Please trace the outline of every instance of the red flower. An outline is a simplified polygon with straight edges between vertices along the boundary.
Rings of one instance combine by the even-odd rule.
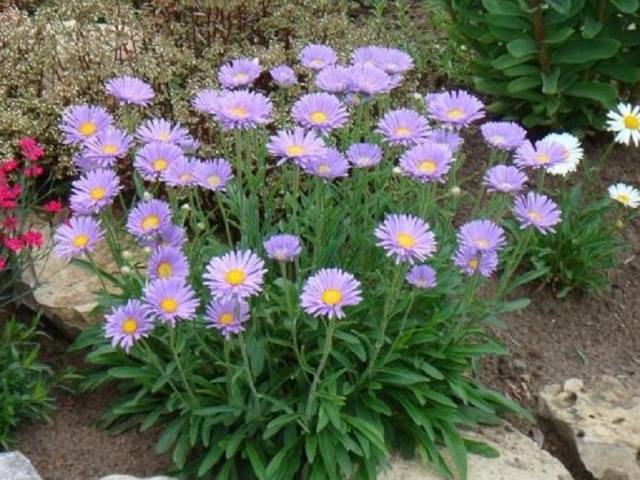
[[[55,199],[56,200],[51,200],[47,202],[43,205],[43,209],[47,212],[52,214],[56,214],[60,212],[61,211],[63,207],[63,203],[59,200]]]
[[[0,165],[0,169],[1,169],[3,173],[8,173],[18,168],[19,164],[17,160],[13,159],[5,159]]]
[[[27,177],[37,177],[41,175],[44,171],[44,170],[41,166],[36,164],[30,167],[25,168],[24,171],[24,175]]]
[[[22,239],[19,237],[6,237],[8,238],[4,238],[3,243],[6,248],[16,253],[20,252],[24,246]]]
[[[5,268],[6,264],[6,260],[2,257],[0,257],[0,272]]]
[[[37,142],[34,138],[26,137],[21,139],[19,143],[22,155],[32,161],[36,161],[40,159],[44,154],[44,150]]]
[[[7,231],[16,231],[19,225],[19,223],[16,217],[14,216],[8,216],[3,220],[2,225],[2,227]]]
[[[43,236],[41,232],[33,230],[29,230],[22,235],[22,240],[24,244],[29,247],[33,247],[40,248],[43,244]]]
[[[6,183],[4,184],[0,184],[0,208],[4,208],[8,209],[15,208],[17,205],[16,198],[20,195],[21,191],[20,185],[17,184],[10,188]]]

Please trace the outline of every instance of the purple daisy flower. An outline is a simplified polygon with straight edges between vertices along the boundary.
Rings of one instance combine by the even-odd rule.
[[[323,157],[326,153],[326,147],[323,141],[312,131],[306,131],[300,127],[296,127],[292,130],[282,130],[271,136],[267,148],[268,152],[273,155],[279,157],[278,165],[280,165],[290,158],[302,164],[308,159],[314,157]]]
[[[461,245],[456,252],[453,259],[455,265],[459,267],[464,274],[469,275],[473,275],[479,272],[483,277],[488,278],[496,271],[498,264],[498,256],[496,251],[481,251],[472,246],[466,245]]]
[[[88,139],[85,143],[85,147],[83,151],[83,156],[95,159],[99,162],[108,163],[113,163],[112,159],[125,157],[130,147],[132,141],[132,137],[122,130],[111,127],[108,127],[99,133]]]
[[[406,279],[409,284],[421,289],[428,289],[436,286],[436,271],[431,266],[425,265],[417,265],[412,267],[406,275]]]
[[[334,65],[337,61],[337,54],[332,48],[325,45],[315,44],[310,44],[303,48],[300,53],[300,58],[301,64],[305,67],[316,70],[320,70],[326,67]]]
[[[396,84],[386,72],[375,66],[371,66],[363,64],[356,64],[349,69],[349,87],[351,91],[371,96],[383,93],[388,93]]]
[[[185,154],[194,154],[200,147],[200,142],[191,135],[188,135],[181,140],[178,144]]]
[[[219,99],[221,98],[222,94],[220,91],[211,89],[205,89],[198,92],[192,101],[192,105],[194,109],[202,113],[213,115],[217,111]]]
[[[295,121],[301,125],[310,128],[314,128],[324,133],[331,131],[333,129],[342,127],[348,121],[348,115],[345,107],[341,101],[335,96],[327,93],[316,93],[305,95],[295,102],[292,108],[291,113]]]
[[[250,250],[242,250],[240,251],[232,251],[220,256],[211,259],[204,277],[204,282],[210,290],[213,297],[217,299],[225,298],[244,299],[260,293],[262,289],[263,277],[266,272],[263,260]]]
[[[376,144],[368,143],[354,143],[347,149],[346,156],[350,163],[359,168],[370,168],[376,166],[381,162],[383,154],[382,148]]]
[[[183,127],[178,123],[174,124],[164,119],[148,119],[136,130],[136,137],[144,144],[155,142],[169,143],[178,145],[189,136],[187,129]]]
[[[564,161],[565,149],[561,144],[554,142],[541,140],[536,142],[534,146],[530,141],[526,140],[518,147],[514,156],[514,163],[519,167],[524,168],[528,167],[534,169],[544,168],[547,169]]]
[[[545,195],[529,191],[526,195],[522,195],[515,199],[513,211],[520,223],[522,229],[532,226],[539,230],[543,235],[550,231],[555,232],[554,226],[561,221],[561,214],[555,202]]]
[[[434,130],[430,131],[427,137],[429,141],[434,143],[446,145],[451,150],[452,155],[456,155],[462,145],[463,141],[462,137],[457,133],[453,131],[444,129]]]
[[[428,127],[427,120],[415,111],[407,109],[398,109],[387,112],[379,122],[376,131],[382,134],[387,141],[394,145],[408,145],[420,143],[427,137],[428,131]]]
[[[526,132],[521,126],[514,122],[503,121],[501,122],[487,122],[481,126],[481,132],[486,142],[493,147],[502,150],[509,151],[517,149],[526,139]]]
[[[197,184],[203,188],[213,191],[224,191],[228,183],[233,177],[232,165],[227,160],[220,158],[216,158],[200,162],[196,165],[194,173]]]
[[[121,188],[119,178],[112,170],[106,169],[97,169],[85,173],[78,179],[72,182],[72,192],[70,198],[70,203],[71,209],[75,214],[86,215],[97,214],[106,206],[111,204]]]
[[[171,225],[171,218],[172,214],[169,204],[164,201],[156,199],[139,202],[129,213],[126,227],[128,232],[134,236],[140,238],[149,238],[159,233]]]
[[[197,163],[193,160],[183,156],[170,163],[166,170],[162,172],[161,177],[162,181],[168,185],[174,187],[183,187],[192,186],[196,184],[195,170]]]
[[[319,71],[315,79],[315,85],[322,91],[334,93],[341,93],[347,91],[350,85],[350,70],[349,68],[337,65],[329,66]]]
[[[383,223],[378,226],[375,231],[375,235],[378,240],[377,245],[383,248],[386,252],[387,256],[394,257],[397,264],[404,262],[414,263],[415,260],[422,261],[433,255],[436,249],[436,240],[427,223],[420,218],[404,214],[393,214],[387,216]]]
[[[463,90],[444,92],[427,95],[426,98],[427,109],[431,117],[436,120],[441,122],[448,123],[458,126],[466,126],[475,120],[485,117],[484,104],[476,97]]]
[[[491,251],[498,251],[503,248],[506,243],[505,234],[503,228],[490,220],[479,219],[464,224],[460,229],[458,235],[458,240],[460,244],[470,246],[482,252]]]
[[[116,162],[116,157],[95,157],[86,155],[86,149],[81,150],[83,151],[72,153],[72,161],[75,168],[83,173],[97,169],[106,169],[113,168]]]
[[[384,48],[383,51],[381,68],[389,74],[403,74],[414,68],[414,63],[412,58],[409,54],[402,50],[393,48]]]
[[[104,233],[97,219],[90,217],[81,216],[79,217],[71,217],[67,223],[61,225],[57,228],[53,238],[54,245],[53,250],[58,257],[67,260],[72,258],[94,250],[97,243],[104,238]]]
[[[435,181],[440,182],[444,182],[444,177],[448,172],[454,159],[448,146],[439,143],[425,142],[414,146],[403,154],[400,159],[399,165],[403,172],[414,179],[424,183]]]
[[[314,157],[307,159],[302,166],[307,172],[317,177],[329,180],[348,176],[349,168],[349,163],[343,155],[336,149],[332,147],[326,149],[325,155],[322,157]]]
[[[237,90],[239,91],[224,92],[219,100],[215,114],[215,118],[221,125],[224,130],[243,129],[249,129],[254,128],[259,125],[266,124],[271,121],[271,115],[273,107],[271,101],[261,93],[251,92],[244,90]]]
[[[153,142],[145,145],[137,151],[134,162],[134,166],[136,169],[145,180],[152,181],[158,180],[163,173],[174,163],[184,159],[183,151],[176,145],[171,143]]]
[[[124,351],[128,353],[135,342],[148,335],[154,328],[153,321],[149,316],[146,308],[143,303],[135,299],[131,299],[125,304],[121,306],[113,308],[110,313],[105,316],[105,323],[104,325],[105,337],[111,340],[112,347],[120,346]]]
[[[145,82],[137,78],[129,76],[120,76],[109,80],[105,84],[105,89],[107,93],[113,96],[122,104],[132,104],[146,106],[151,102],[155,95],[151,86]]]
[[[486,185],[489,192],[515,193],[521,191],[528,180],[527,176],[519,169],[514,166],[498,165],[489,169],[484,176],[484,185]]]
[[[378,46],[364,46],[356,49],[352,52],[351,57],[352,64],[357,65],[375,66],[380,69],[383,69],[385,52],[385,48]]]
[[[61,122],[59,126],[64,135],[63,142],[66,144],[76,144],[81,143],[113,125],[113,117],[104,108],[97,106],[91,106],[85,104],[69,107],[63,112]]]
[[[286,234],[279,234],[269,237],[263,244],[269,258],[272,259],[283,262],[293,260],[300,255],[302,248],[301,241],[296,235]]]
[[[218,74],[218,80],[223,87],[231,89],[248,86],[252,84],[259,76],[261,72],[261,68],[258,59],[240,58],[242,59],[236,59],[222,66],[221,67]]]
[[[300,298],[300,303],[305,312],[314,316],[326,316],[330,318],[342,318],[346,316],[343,307],[357,305],[362,301],[360,282],[351,274],[336,268],[321,269],[306,280]]]
[[[278,86],[284,88],[290,87],[297,84],[298,82],[296,75],[293,69],[286,65],[279,65],[272,68],[269,72],[271,76],[274,83]]]
[[[148,267],[148,275],[151,280],[160,279],[168,279],[170,278],[184,280],[189,276],[189,269],[188,260],[180,248],[167,246],[163,246],[155,249],[150,257]]]
[[[198,307],[199,303],[194,290],[181,279],[171,278],[169,279],[159,279],[149,282],[145,288],[144,295],[144,301],[147,306],[147,311],[149,315],[157,316],[162,321],[174,327],[177,320],[189,320],[193,318]]]
[[[187,235],[185,230],[183,227],[173,224],[169,224],[160,229],[153,234],[138,238],[139,242],[144,246],[155,249],[165,247],[182,248],[187,240]]]
[[[245,302],[232,299],[226,300],[213,300],[208,306],[205,315],[205,319],[209,327],[217,329],[223,334],[226,339],[229,339],[232,334],[238,334],[245,330],[244,323],[248,321],[249,317],[249,305]]]

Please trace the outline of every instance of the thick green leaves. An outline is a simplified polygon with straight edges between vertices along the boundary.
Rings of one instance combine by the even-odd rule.
[[[617,89],[611,85],[600,82],[577,82],[566,90],[565,89],[565,94],[573,96],[595,100],[606,106],[611,106],[617,101]]]
[[[571,0],[546,0],[546,3],[552,8],[561,14],[566,14],[570,12],[571,6]]]
[[[618,51],[621,43],[613,39],[592,39],[590,40],[572,40],[565,43],[556,50],[553,55],[553,62],[557,64],[581,64],[613,57]]]
[[[507,44],[507,49],[510,54],[514,57],[519,58],[536,53],[538,49],[537,45],[534,39],[530,38],[520,38],[512,41]]]
[[[637,11],[640,6],[640,0],[611,0],[611,3],[617,7],[621,12],[626,13],[633,13]]]
[[[507,84],[507,91],[510,93],[516,93],[521,92],[535,88],[541,85],[542,81],[540,77],[521,77],[512,81]]]

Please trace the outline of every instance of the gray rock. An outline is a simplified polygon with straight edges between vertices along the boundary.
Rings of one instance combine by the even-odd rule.
[[[466,437],[486,443],[499,451],[501,455],[497,458],[488,458],[476,455],[468,455],[468,480],[571,480],[572,476],[559,461],[537,446],[533,441],[510,426],[506,425],[497,428],[482,428],[478,432],[466,433]],[[433,468],[416,460],[410,461],[399,458],[393,458],[389,469],[380,476],[378,480],[445,480]]]
[[[640,390],[630,387],[617,378],[605,376],[587,387],[581,380],[573,379],[567,380],[564,385],[549,385],[539,395],[538,413],[544,418],[548,419],[562,439],[571,446],[571,450],[577,452],[579,459],[593,476],[600,480],[640,480]]]
[[[0,479],[5,480],[42,480],[36,470],[28,459],[19,452],[0,453]]]

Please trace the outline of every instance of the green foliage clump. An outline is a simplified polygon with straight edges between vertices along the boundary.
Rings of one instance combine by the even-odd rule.
[[[496,102],[489,106],[489,110],[505,116],[519,116],[526,127],[541,126],[566,129],[602,128],[604,123],[603,110],[612,108],[619,99],[633,93],[634,87],[640,79],[640,57],[636,54],[640,44],[640,30],[634,27],[638,20],[639,1],[635,0],[528,0],[445,0],[441,2],[451,14],[451,31],[456,40],[472,49],[476,54],[473,65],[475,86],[478,91],[496,97]]]
[[[40,345],[38,339],[45,334],[37,330],[37,318],[31,327],[14,319],[9,319],[0,328],[0,447],[7,450],[11,443],[13,430],[24,421],[37,421],[48,420],[48,415],[54,406],[54,401],[51,391],[56,382],[56,376],[50,367],[39,361]]]
[[[538,237],[532,244],[528,256],[535,268],[546,272],[542,279],[552,285],[557,291],[560,298],[572,292],[599,293],[607,289],[609,285],[608,273],[619,264],[619,255],[627,244],[621,239],[620,217],[616,218],[615,211],[622,208],[610,199],[604,198],[590,201],[579,184],[562,192],[557,199],[564,219],[559,225],[555,234]]]

